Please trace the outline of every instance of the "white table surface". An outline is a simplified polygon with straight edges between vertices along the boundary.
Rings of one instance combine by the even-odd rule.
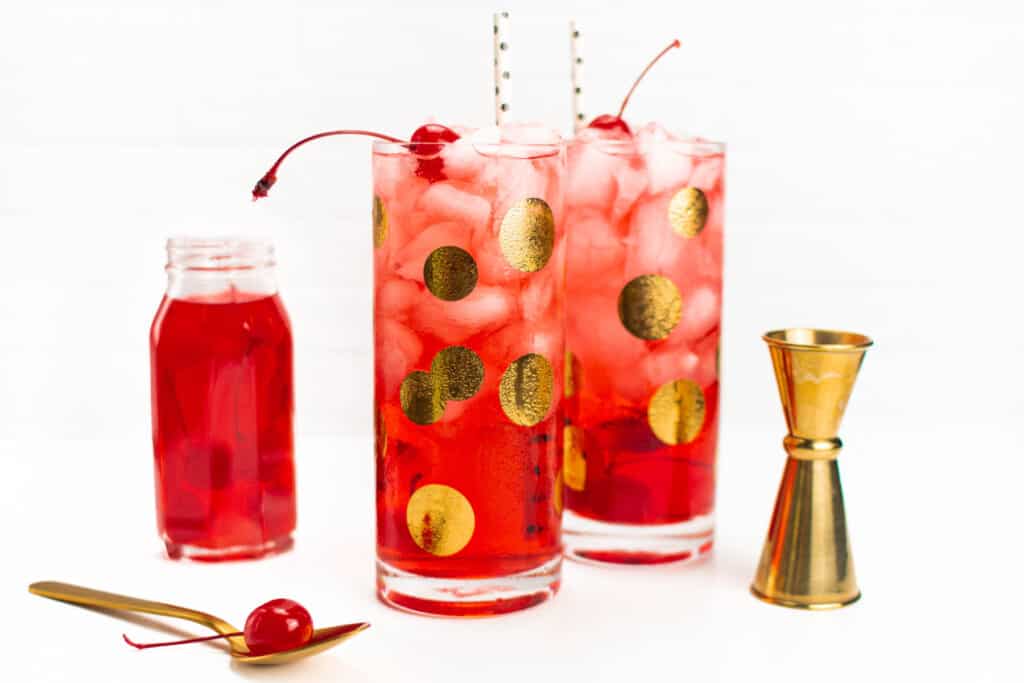
[[[973,441],[972,455],[948,459],[930,448],[915,447],[913,434],[867,431],[862,424],[851,432],[841,461],[862,601],[847,609],[819,614],[764,605],[747,593],[784,458],[771,428],[726,434],[722,443],[719,530],[712,559],[697,564],[607,569],[566,562],[561,593],[539,607],[504,617],[468,620],[428,618],[395,611],[376,601],[373,590],[372,458],[369,438],[320,438],[299,440],[300,523],[294,551],[262,561],[210,565],[167,561],[160,556],[152,511],[150,458],[146,441],[5,441],[0,450],[6,493],[0,500],[5,542],[0,588],[8,616],[0,621],[7,681],[157,681],[253,679],[347,681],[555,681],[683,680],[687,681],[898,680],[1019,680],[1020,664],[1011,654],[1019,643],[1019,549],[1002,522],[1017,517],[1018,478],[981,465],[985,445],[1020,452],[1019,436],[954,430],[942,437],[951,455]],[[26,585],[40,579],[55,579],[198,607],[240,624],[252,607],[276,596],[292,597],[308,607],[319,625],[366,619],[373,628],[338,649],[292,666],[267,670],[235,665],[217,646],[201,645],[136,652],[120,641],[122,631],[140,639],[165,639],[167,633],[27,594]],[[49,451],[75,451],[60,474],[35,465]],[[119,485],[105,495],[99,487],[111,479]]]

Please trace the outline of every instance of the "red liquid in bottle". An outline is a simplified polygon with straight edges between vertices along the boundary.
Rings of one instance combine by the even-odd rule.
[[[255,557],[289,548],[296,521],[292,419],[293,411],[292,344],[289,320],[278,295],[245,294],[233,289],[211,296],[164,299],[154,319],[150,335],[154,448],[158,526],[169,556],[213,560]]]

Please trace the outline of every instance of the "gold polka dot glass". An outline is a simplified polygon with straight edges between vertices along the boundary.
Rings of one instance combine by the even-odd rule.
[[[417,147],[383,142],[374,145],[371,223],[373,231],[375,372],[374,376],[378,593],[385,602],[405,610],[454,616],[494,614],[530,607],[554,595],[560,581],[563,492],[563,398],[567,374],[563,303],[566,244],[564,213],[565,146],[556,136],[547,144],[489,144],[464,135],[459,141]]]
[[[568,144],[566,292],[568,365],[565,404],[567,423],[563,438],[566,553],[571,558],[594,562],[641,564],[691,560],[709,552],[712,546],[719,393],[718,355],[720,346],[725,146],[701,140],[677,138],[653,124],[635,130],[634,138],[628,142],[578,138]]]

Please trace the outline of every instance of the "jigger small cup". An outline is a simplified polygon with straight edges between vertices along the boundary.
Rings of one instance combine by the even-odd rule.
[[[831,609],[854,603],[860,596],[849,544],[837,458],[843,443],[836,435],[866,351],[874,342],[864,335],[841,331],[795,328],[767,332],[762,338],[768,344],[788,430],[783,442],[788,457],[764,547],[751,590],[756,597],[773,604],[804,609]]]

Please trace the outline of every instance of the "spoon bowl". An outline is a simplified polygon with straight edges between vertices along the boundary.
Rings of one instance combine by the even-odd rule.
[[[370,623],[361,622],[350,624],[315,629],[308,642],[298,647],[283,651],[259,655],[255,655],[248,652],[241,652],[232,647],[231,656],[237,661],[248,664],[259,665],[273,665],[286,663],[324,651],[337,645],[369,627]]]
[[[228,622],[213,615],[189,608],[116,594],[60,582],[44,581],[30,584],[29,593],[68,603],[114,611],[140,612],[187,620],[204,626],[226,637],[232,658],[241,663],[260,665],[271,665],[287,663],[322,652],[337,645],[369,627],[369,623],[361,622],[316,629],[309,641],[301,646],[282,651],[256,655],[250,652],[242,635],[235,635],[241,631]]]

